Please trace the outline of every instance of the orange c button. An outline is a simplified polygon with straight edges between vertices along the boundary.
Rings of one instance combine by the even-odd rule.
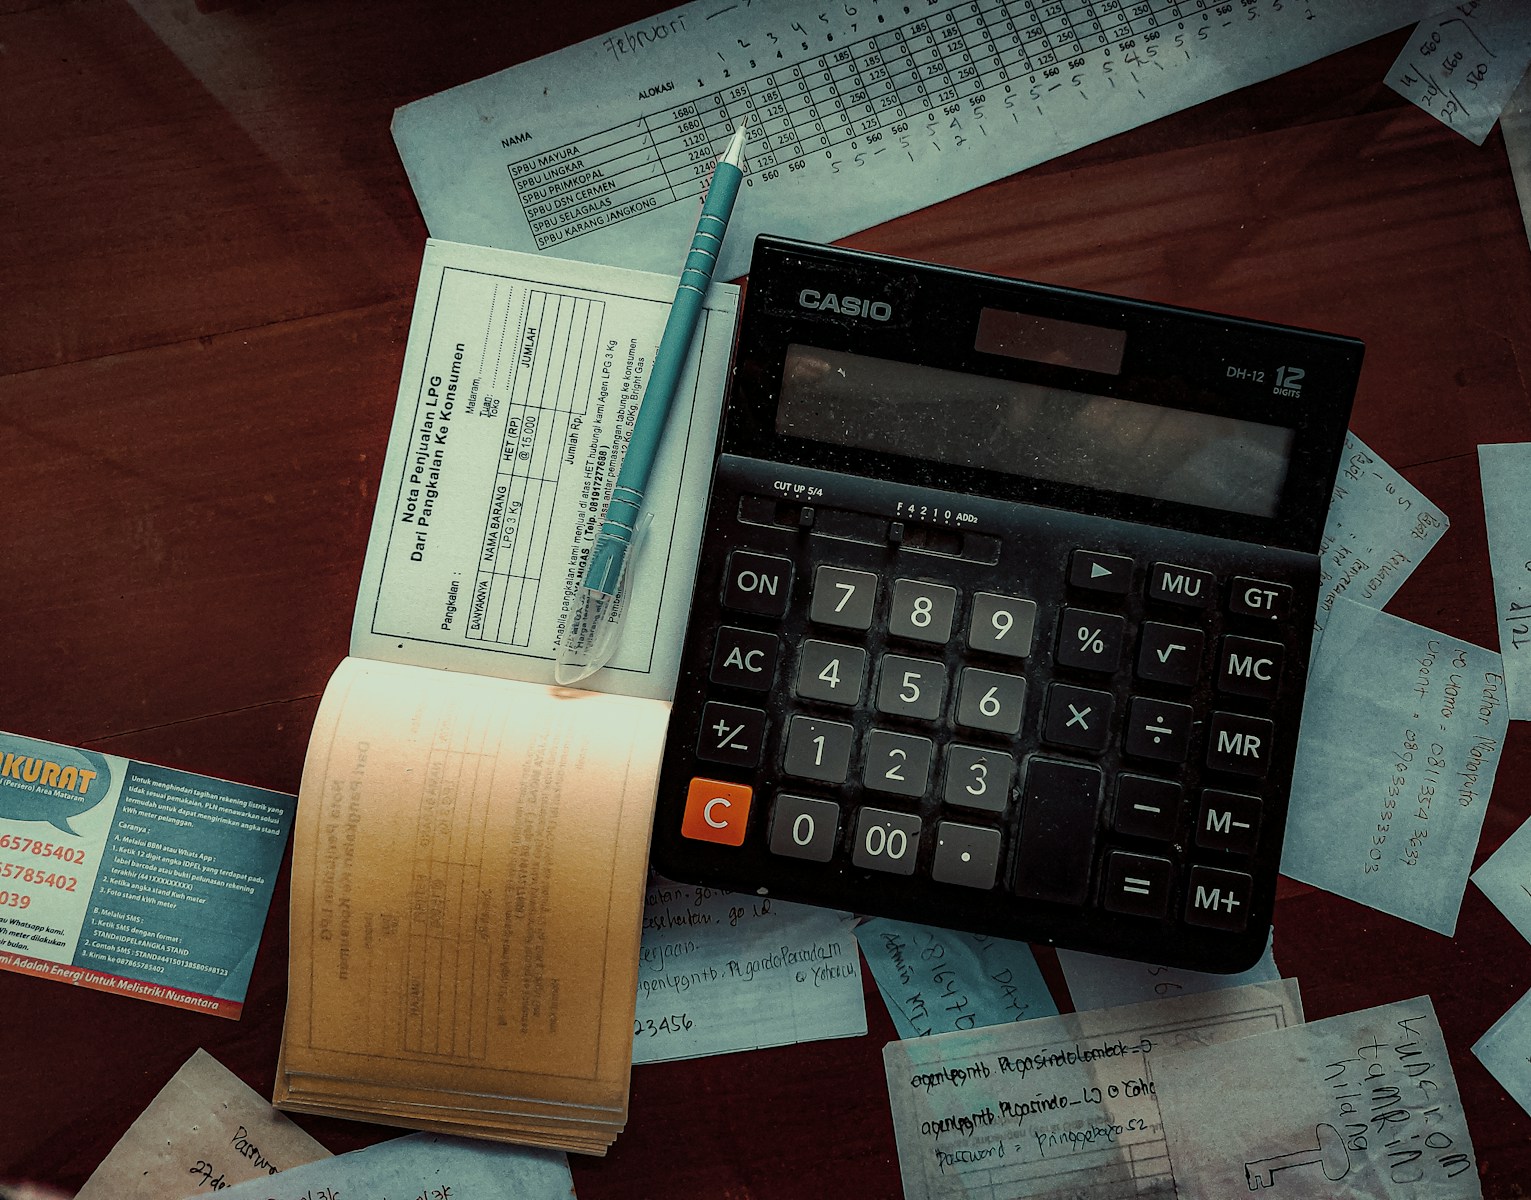
[[[702,778],[693,778],[689,785],[681,832],[683,837],[733,846],[740,846],[745,839],[747,819],[752,797],[752,789],[746,786]]]

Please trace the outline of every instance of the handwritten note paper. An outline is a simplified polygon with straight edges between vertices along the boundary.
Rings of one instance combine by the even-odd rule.
[[[1388,73],[1386,82],[1397,92],[1475,144],[1481,145],[1524,75],[1531,58],[1531,11],[1522,0],[1472,0],[1445,8],[1438,17],[1420,23]]]
[[[1449,528],[1449,520],[1424,495],[1352,433],[1347,436],[1321,544],[1320,597],[1315,623],[1317,632],[1324,629],[1336,599],[1342,596],[1373,608],[1381,609]]]
[[[199,1049],[171,1078],[78,1192],[76,1200],[154,1200],[204,1194],[331,1156],[328,1151],[209,1054]]]
[[[657,1062],[802,1042],[866,1034],[866,1019],[859,958],[846,913],[676,883],[655,878],[646,895],[633,1049],[633,1063]]]
[[[1286,874],[1449,936],[1453,932],[1508,726],[1504,679],[1497,653],[1343,599],[1335,604],[1310,677],[1294,774],[1282,869]]]
[[[1275,1196],[1365,1197],[1369,1200],[1479,1200],[1481,1192],[1472,1146],[1446,1046],[1429,996],[1414,999],[1152,1061],[1179,1200],[1220,1200],[1272,1188]]]
[[[878,918],[856,927],[855,935],[901,1039],[1055,1015],[1058,1011],[1027,943]]]
[[[1531,719],[1531,443],[1479,445],[1478,450],[1488,543],[1498,620],[1499,637],[1511,719]]]
[[[1527,993],[1472,1046],[1473,1053],[1500,1084],[1527,1113],[1531,1113],[1531,993]]]
[[[1265,954],[1257,964],[1246,972],[1230,975],[1206,973],[1061,949],[1056,952],[1076,1010],[1106,1008],[1279,979],[1269,943]]]
[[[967,1200],[975,1196],[1024,1196],[1031,1200],[1071,1200],[1079,1196],[1173,1196],[1175,1183],[1163,1138],[1161,1116],[1152,1081],[1160,1059],[1183,1049],[1281,1029],[1302,1020],[1296,984],[1288,980],[1160,1001],[889,1043],[884,1058],[906,1200]]]

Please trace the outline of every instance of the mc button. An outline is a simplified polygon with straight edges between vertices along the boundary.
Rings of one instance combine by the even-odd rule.
[[[1279,686],[1284,656],[1283,644],[1229,635],[1223,638],[1218,683],[1219,690],[1224,693],[1268,700],[1276,696]]]
[[[731,609],[766,616],[782,616],[788,607],[792,581],[792,561],[786,558],[742,550],[735,550],[730,553],[724,580],[723,604]]]

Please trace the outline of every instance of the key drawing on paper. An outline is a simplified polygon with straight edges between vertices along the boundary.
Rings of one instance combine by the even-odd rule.
[[[1275,1187],[1279,1184],[1278,1173],[1297,1168],[1309,1167],[1318,1164],[1325,1179],[1335,1183],[1344,1178],[1350,1171],[1349,1153],[1338,1130],[1330,1123],[1319,1123],[1314,1128],[1315,1145],[1309,1147],[1245,1163],[1246,1181],[1251,1192]],[[1311,1184],[1313,1179],[1304,1179],[1303,1184]]]

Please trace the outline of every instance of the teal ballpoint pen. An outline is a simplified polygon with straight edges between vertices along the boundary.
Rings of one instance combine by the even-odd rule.
[[[626,607],[625,592],[643,527],[639,524],[644,494],[722,243],[741,180],[746,125],[741,121],[729,146],[715,166],[695,234],[685,262],[624,457],[576,599],[575,612],[558,649],[554,678],[561,686],[576,683],[603,667],[614,652]]]

